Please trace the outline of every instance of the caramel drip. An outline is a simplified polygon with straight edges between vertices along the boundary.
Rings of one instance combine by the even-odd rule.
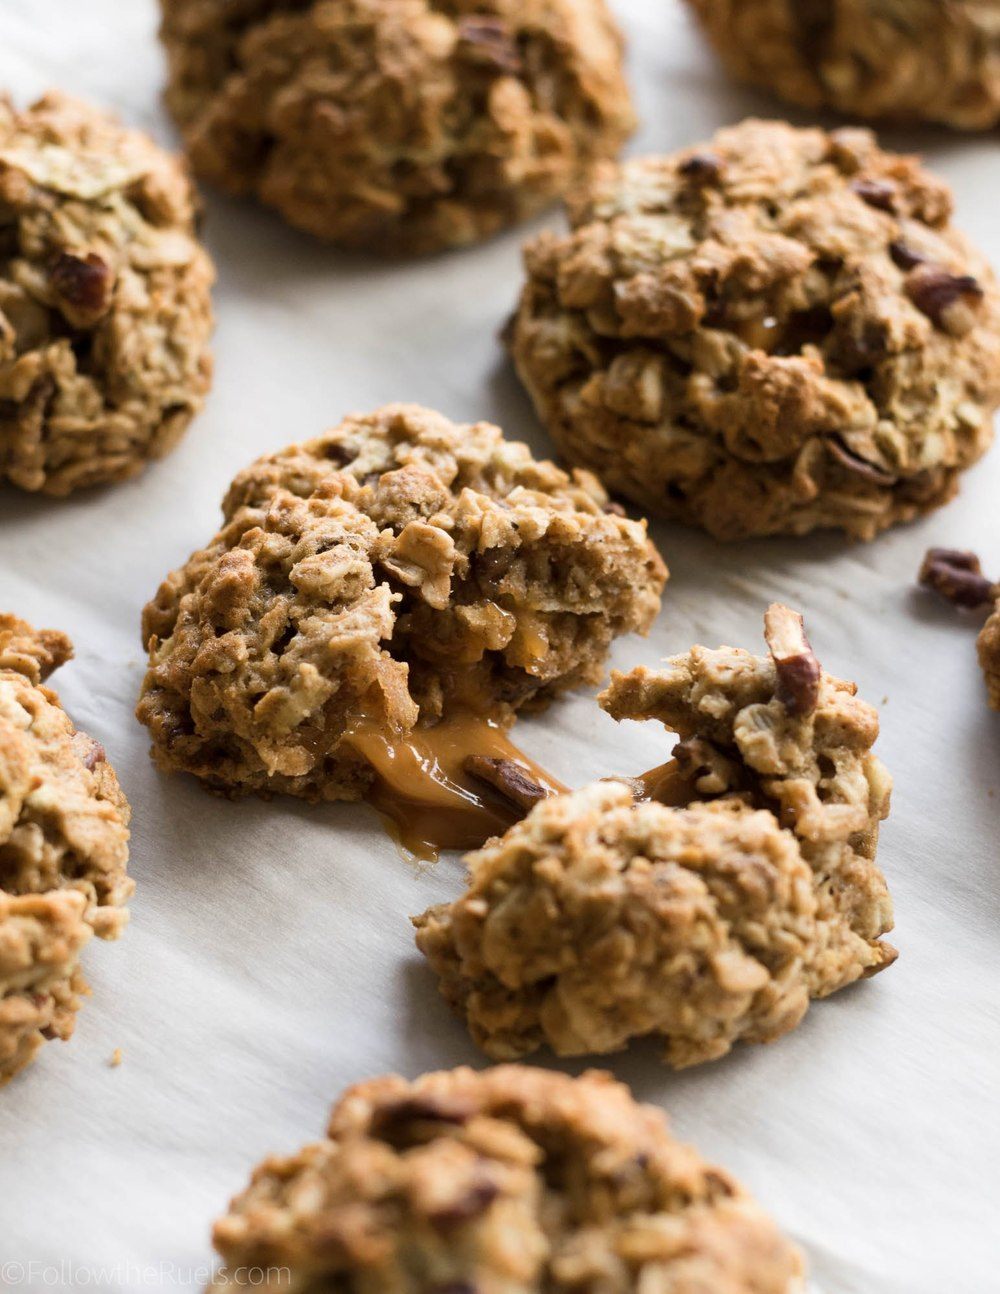
[[[677,760],[673,759],[666,763],[633,777],[621,777],[614,779],[625,783],[632,791],[636,801],[654,801],[670,807],[686,807],[699,796],[691,781],[681,771]]]
[[[743,341],[753,349],[757,349],[770,353],[776,348],[782,337],[783,331],[782,324],[775,317],[768,316],[748,319],[739,322],[734,329]]]
[[[499,726],[474,714],[461,714],[429,727],[394,736],[373,720],[363,720],[344,739],[369,763],[377,777],[366,798],[387,822],[390,833],[407,856],[424,861],[435,861],[442,850],[467,850],[479,847],[488,837],[503,833],[525,812],[469,774],[464,767],[470,755],[510,761],[521,767],[549,794],[562,794],[568,789],[518,749]]]

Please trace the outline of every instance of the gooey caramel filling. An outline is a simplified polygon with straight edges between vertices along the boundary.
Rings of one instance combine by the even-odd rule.
[[[390,834],[406,857],[422,861],[436,861],[442,850],[466,851],[480,847],[490,836],[501,834],[527,813],[531,796],[525,797],[523,789],[534,787],[538,798],[565,793],[570,789],[518,748],[499,725],[474,713],[462,713],[432,726],[394,735],[374,720],[364,719],[344,738],[371,767],[376,777],[365,798],[381,815]],[[616,778],[629,786],[636,798],[682,808],[698,797],[691,781],[681,771],[675,759],[637,776]],[[504,776],[472,771],[491,764]]]
[[[373,768],[376,779],[366,798],[387,822],[390,833],[405,854],[423,861],[435,861],[442,850],[467,850],[479,847],[488,837],[502,833],[524,815],[524,809],[466,770],[472,757],[510,762],[519,768],[547,794],[561,794],[569,789],[524,754],[497,724],[475,714],[460,714],[427,728],[417,729],[405,734],[392,734],[373,721],[364,720],[344,738]]]
[[[637,801],[654,801],[670,807],[686,807],[699,797],[693,781],[682,772],[676,759],[672,759],[666,763],[633,777],[622,777],[614,779],[621,781],[630,787]]]

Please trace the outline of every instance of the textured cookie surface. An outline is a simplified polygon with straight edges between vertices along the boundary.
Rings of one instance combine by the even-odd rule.
[[[327,1137],[292,1156],[266,1159],[214,1229],[214,1242],[231,1271],[248,1266],[290,1268],[292,1288],[302,1291],[341,1289],[357,1294],[551,1294],[710,1291],[714,1294],[790,1294],[801,1289],[802,1259],[736,1181],[672,1138],[661,1112],[636,1103],[624,1086],[597,1072],[577,1078],[516,1066],[503,1066],[479,1073],[466,1069],[428,1074],[411,1083],[397,1076],[375,1079],[349,1090],[333,1109]]]
[[[218,0],[161,0],[170,73],[167,102],[180,125],[196,172],[230,191],[255,194],[299,228],[340,244],[394,252],[422,252],[481,239],[554,199],[595,160],[614,156],[635,124],[621,67],[621,40],[603,0],[259,0],[235,5]]]
[[[882,152],[866,130],[798,130],[782,123],[747,121],[691,151],[608,166],[570,204],[571,234],[543,234],[526,248],[527,282],[508,336],[513,358],[542,418],[566,459],[595,469],[608,487],[669,518],[693,523],[724,539],[837,527],[860,539],[938,507],[955,493],[959,473],[987,449],[1000,396],[1000,292],[988,264],[952,226],[949,190],[910,159]]]
[[[988,130],[1000,123],[1000,7],[992,0],[834,0],[820,4],[791,0],[689,0],[718,52],[734,75],[811,109],[830,108],[854,117],[942,122],[958,128]]]
[[[1000,710],[1000,604],[988,619],[978,637],[978,655],[988,689],[989,703],[993,709]]]
[[[466,710],[503,725],[524,705],[541,706],[567,687],[598,681],[609,644],[618,634],[647,628],[658,609],[666,571],[641,525],[606,510],[607,496],[589,473],[568,475],[487,425],[461,426],[418,406],[389,406],[366,416],[352,416],[326,435],[260,460],[236,478],[224,503],[224,529],[166,580],[144,614],[143,631],[151,656],[137,715],[152,730],[156,762],[232,790],[283,791],[313,798],[358,799],[372,782],[371,768],[347,738],[362,724],[396,735]]]
[[[71,655],[71,645],[62,633],[36,630],[16,617],[0,614],[0,1083],[7,1080],[31,1059],[44,1037],[69,1038],[85,982],[76,964],[79,952],[92,933],[116,939],[129,916],[124,906],[134,887],[127,874],[129,806],[100,744],[75,729],[56,696],[41,680]]]
[[[476,1042],[495,1059],[519,1058],[545,1043],[560,1055],[599,1054],[621,1049],[632,1037],[660,1036],[668,1063],[683,1066],[720,1057],[737,1041],[771,1041],[797,1025],[810,1003],[888,965],[896,953],[878,940],[893,924],[884,878],[873,862],[878,821],[888,811],[889,777],[868,750],[878,729],[873,710],[855,699],[851,686],[822,674],[815,682],[818,697],[810,714],[789,715],[772,662],[732,649],[694,649],[664,672],[617,675],[601,702],[616,717],[657,718],[682,735],[668,803],[634,801],[632,788],[610,781],[544,801],[521,823],[467,858],[470,880],[465,894],[416,918],[418,944],[439,976],[442,993],[466,1019]]]
[[[880,823],[889,813],[892,782],[886,769],[872,751],[879,729],[877,710],[856,696],[856,685],[816,669],[804,696],[797,697],[798,683],[773,656],[757,656],[740,648],[695,646],[686,654],[671,658],[663,671],[640,667],[626,674],[615,674],[600,703],[616,719],[657,720],[680,738],[672,753],[680,772],[701,799],[731,798],[772,813],[793,834],[814,875],[823,905],[830,904],[861,940],[870,944],[871,961],[857,970],[878,968],[892,953],[876,941],[892,927],[892,908],[884,878],[875,861]]]
[[[0,98],[0,477],[24,489],[62,496],[84,486],[127,479],[173,447],[203,403],[210,381],[211,263],[194,236],[194,195],[183,165],[146,138],[86,104],[51,93],[21,114]]]

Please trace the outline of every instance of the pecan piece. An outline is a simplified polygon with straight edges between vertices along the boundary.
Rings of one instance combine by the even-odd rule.
[[[874,208],[891,213],[895,212],[895,202],[896,190],[894,185],[885,181],[868,178],[860,178],[852,182],[850,186],[854,193],[868,205]]]
[[[889,244],[890,256],[896,265],[901,269],[908,271],[925,262],[924,256],[902,240],[895,240]]]
[[[827,450],[839,465],[856,476],[878,486],[889,487],[895,484],[898,478],[885,470],[856,454],[834,436],[826,440]]]
[[[805,633],[802,616],[785,605],[774,603],[765,612],[765,638],[777,675],[776,697],[792,717],[800,717],[811,713],[817,706],[821,676],[821,668]]]
[[[113,282],[110,266],[99,256],[91,251],[84,258],[63,250],[54,260],[49,271],[49,282],[59,308],[70,324],[80,328],[91,327],[106,313],[111,304]]]
[[[695,152],[683,160],[678,167],[678,173],[686,179],[698,184],[706,184],[718,179],[722,170],[722,161],[716,154],[709,152]]]
[[[919,583],[924,587],[932,589],[956,606],[973,609],[988,605],[1000,596],[1000,585],[993,584],[983,575],[980,559],[972,552],[932,547],[925,555],[919,574]]]
[[[459,1127],[466,1123],[473,1113],[471,1106],[459,1101],[426,1095],[405,1097],[385,1104],[372,1113],[371,1134],[392,1143],[402,1140],[421,1140],[420,1125]]]
[[[470,754],[464,761],[462,769],[472,777],[490,786],[511,803],[526,812],[541,800],[547,798],[550,792],[530,775],[526,769],[512,760]]]
[[[522,69],[522,61],[516,42],[507,25],[501,18],[486,15],[468,15],[458,22],[458,39],[465,52],[479,62],[484,63],[502,73],[516,76]]]
[[[925,264],[917,266],[908,276],[905,289],[915,306],[931,320],[935,326],[954,335],[961,336],[974,326],[973,308],[984,298],[984,289],[974,277],[967,275],[955,275],[941,268]]]

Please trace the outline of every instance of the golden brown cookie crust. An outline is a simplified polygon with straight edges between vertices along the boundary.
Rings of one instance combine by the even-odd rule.
[[[1000,710],[1000,603],[998,603],[978,636],[977,644],[979,661],[983,671],[988,691],[989,705],[996,710]]]
[[[798,0],[688,0],[730,73],[809,109],[829,108],[856,118],[938,122],[965,130],[990,130],[1000,124],[1000,17],[994,0],[831,0],[819,5]]]
[[[645,526],[605,510],[608,498],[590,473],[566,474],[485,422],[465,427],[416,405],[397,405],[349,418],[326,435],[260,460],[235,478],[224,503],[224,528],[164,582],[142,618],[151,659],[137,713],[152,732],[156,762],[164,769],[186,770],[227,791],[280,791],[316,799],[358,799],[373,782],[370,765],[345,738],[362,722],[396,735],[467,710],[503,725],[523,706],[541,707],[565,689],[598,681],[610,642],[621,633],[646,630],[658,611],[666,570],[646,536]]]
[[[892,928],[892,907],[885,880],[875,862],[880,822],[888,816],[893,780],[872,750],[879,733],[878,711],[858,697],[855,684],[820,671],[814,702],[802,712],[792,711],[779,667],[772,656],[756,656],[741,648],[695,646],[685,655],[670,658],[662,671],[639,667],[626,674],[615,673],[600,703],[615,719],[656,719],[681,739],[671,752],[701,799],[733,798],[773,813],[794,836],[815,877],[821,896],[871,948],[868,969],[878,969],[892,955],[877,941]]]
[[[712,141],[682,153],[606,166],[570,203],[571,234],[543,234],[526,247],[527,281],[508,338],[514,361],[546,426],[566,459],[597,471],[607,487],[670,519],[699,525],[723,540],[836,527],[861,540],[938,507],[954,495],[960,473],[991,444],[993,415],[1000,401],[1000,290],[987,263],[951,225],[951,193],[912,159],[883,152],[866,130],[825,131],[752,120],[719,132]]]
[[[92,934],[109,939],[117,938],[129,917],[125,905],[135,886],[127,875],[129,806],[100,744],[74,727],[55,694],[40,681],[73,653],[68,638],[54,630],[37,631],[13,615],[0,614],[0,1085],[29,1062],[45,1037],[69,1038],[81,994],[89,992],[76,963],[81,949]]]
[[[25,490],[63,496],[85,486],[124,480],[173,448],[203,403],[212,377],[208,344],[212,322],[210,291],[215,271],[194,233],[196,199],[184,165],[143,135],[123,128],[113,117],[67,96],[52,92],[21,113],[6,98],[0,98],[0,460],[0,477]]]
[[[81,997],[90,992],[77,965],[80,952],[94,932],[85,918],[86,899],[82,893],[64,888],[47,894],[12,897],[0,891],[0,1086],[29,1064],[46,1039],[67,1040],[72,1034]]]
[[[622,39],[603,0],[324,0],[271,0],[234,7],[215,0],[161,0],[169,73],[167,102],[183,132],[195,172],[231,192],[254,194],[292,224],[333,243],[385,252],[421,253],[482,239],[546,206],[596,160],[615,156],[635,124],[622,69]]]
[[[879,820],[888,812],[890,779],[869,749],[877,733],[876,713],[855,698],[853,686],[825,675],[806,653],[764,659],[736,649],[694,649],[661,672],[639,669],[614,678],[600,702],[617,718],[658,718],[683,738],[674,753],[688,806],[635,801],[631,788],[611,780],[541,802],[525,820],[466,859],[470,876],[466,893],[415,918],[418,945],[439,977],[442,994],[467,1021],[474,1040],[494,1059],[517,1059],[545,1044],[561,1055],[605,1054],[645,1035],[662,1038],[666,1061],[677,1068],[721,1057],[738,1041],[769,1042],[798,1025],[812,999],[825,996],[892,963],[896,951],[879,940],[892,926],[892,906],[874,855]]]
[[[296,1288],[338,1287],[403,1294],[574,1292],[585,1288],[625,1294],[641,1289],[711,1290],[713,1294],[791,1294],[802,1289],[803,1258],[733,1178],[672,1138],[661,1111],[636,1103],[625,1086],[596,1071],[575,1078],[511,1064],[479,1072],[463,1069],[427,1074],[413,1082],[391,1075],[350,1088],[333,1109],[327,1137],[292,1156],[266,1159],[214,1229],[213,1240],[230,1270],[248,1266],[289,1269]]]

